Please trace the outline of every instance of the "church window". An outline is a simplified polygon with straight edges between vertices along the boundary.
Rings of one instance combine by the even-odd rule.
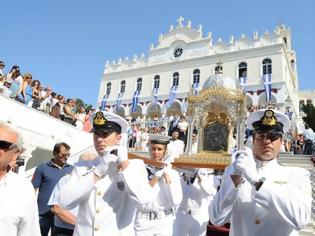
[[[270,74],[272,74],[272,63],[271,59],[267,58],[265,59],[264,59],[262,63],[263,69],[263,75]]]
[[[111,83],[107,83],[106,90],[106,95],[109,95],[111,91]]]
[[[195,69],[193,72],[193,84],[199,84],[200,82],[200,70],[199,69]]]
[[[139,91],[141,91],[142,87],[142,78],[138,78],[137,81],[137,86],[136,90]]]
[[[177,72],[176,71],[173,75],[173,84],[171,85],[175,86],[178,86],[179,84],[179,73]]]
[[[239,65],[238,70],[239,74],[239,78],[244,77],[244,78],[247,77],[247,63],[245,62],[241,62]]]
[[[120,92],[120,93],[124,93],[125,91],[126,82],[125,80],[121,81]]]
[[[160,76],[158,75],[157,74],[154,78],[154,88],[159,88],[160,82]]]

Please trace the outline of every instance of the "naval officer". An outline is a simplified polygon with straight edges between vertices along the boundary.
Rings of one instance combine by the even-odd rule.
[[[60,194],[60,203],[64,208],[71,209],[79,204],[79,210],[75,227],[74,235],[109,235],[113,236],[120,235],[134,235],[134,216],[137,205],[141,205],[146,204],[151,197],[151,188],[147,180],[147,172],[142,160],[133,160],[129,161],[127,158],[127,140],[122,140],[126,135],[128,127],[128,123],[121,117],[112,113],[103,111],[98,111],[92,116],[93,124],[93,129],[94,145],[99,157],[99,164],[94,168],[76,167],[65,186]]]
[[[233,164],[226,169],[223,177],[223,181],[217,194],[214,199],[210,208],[210,221],[216,225],[222,225],[228,222],[231,222],[230,235],[239,236],[262,236],[266,235],[273,236],[287,236],[298,235],[298,231],[304,227],[309,222],[311,214],[311,205],[312,199],[311,194],[310,175],[308,171],[302,168],[294,167],[287,167],[279,164],[277,158],[281,146],[283,133],[289,130],[290,124],[288,117],[282,113],[270,109],[253,112],[249,115],[247,121],[248,127],[253,129],[253,149],[247,149],[236,152],[235,160]]]

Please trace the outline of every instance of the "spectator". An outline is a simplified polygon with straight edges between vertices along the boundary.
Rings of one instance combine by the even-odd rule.
[[[61,207],[59,202],[60,194],[64,186],[70,178],[69,173],[61,178],[55,187],[49,200],[48,205],[51,206],[51,211],[55,214],[54,221],[55,226],[51,236],[72,236],[73,234],[74,226],[76,222],[76,219],[78,211],[78,207],[73,208],[69,210],[67,210]],[[74,166],[92,168],[96,166],[100,162],[96,157],[96,153],[86,152],[81,155],[78,162],[74,164]]]
[[[164,126],[162,126],[161,128],[160,126],[159,134],[162,135],[167,135],[167,134],[166,130]]]
[[[3,122],[0,122],[0,197],[1,198],[0,205],[1,212],[0,215],[0,235],[7,236],[15,235],[32,236],[39,236],[40,234],[36,204],[36,198],[30,181],[19,175],[10,171],[12,160],[16,160],[21,150],[23,141],[19,133],[11,126]]]
[[[175,129],[174,131],[173,129],[172,137],[169,143],[167,148],[172,151],[172,156],[169,162],[173,162],[174,158],[178,158],[180,154],[183,154],[185,145],[184,146],[184,142],[178,138],[179,136],[179,129]]]
[[[9,81],[5,81],[4,84],[4,86],[2,88],[2,93],[5,97],[10,98],[10,97],[12,93],[11,88],[10,90],[11,84]]]
[[[2,61],[0,61],[0,77],[4,77],[4,75],[3,70],[5,66],[5,63]]]
[[[54,216],[47,204],[53,190],[55,186],[62,177],[72,171],[73,166],[67,164],[67,160],[70,155],[70,146],[65,143],[57,143],[54,147],[53,152],[54,158],[47,162],[40,164],[36,169],[32,179],[32,183],[35,190],[39,190],[37,202],[38,204],[39,216],[39,220],[41,232],[42,236],[47,236],[49,231],[54,225]]]
[[[12,67],[11,71],[7,74],[6,79],[7,81],[11,82],[11,86],[10,88],[12,92],[11,95],[11,97],[15,99],[17,97],[18,97],[22,90],[23,79],[20,72],[20,68],[16,65]]]
[[[76,114],[76,126],[78,129],[83,130],[85,119],[86,116],[85,111],[83,106],[81,106],[78,110]]]
[[[27,105],[31,107],[32,105],[31,98],[32,100],[32,90],[31,85],[32,79],[32,75],[28,73],[27,73],[23,75],[23,79],[22,90],[19,96],[18,100],[26,105]]]
[[[89,132],[91,131],[91,126],[90,119],[91,115],[96,111],[94,110],[96,109],[92,108],[88,110],[87,109],[87,114],[85,118],[85,121],[83,129],[84,131]]]
[[[308,125],[309,124],[305,124],[305,129],[303,133],[305,145],[303,154],[306,155],[312,155],[313,153],[313,143],[315,140],[315,135],[313,131]]]
[[[72,99],[67,99],[67,101],[64,107],[63,106],[64,116],[63,122],[64,121],[72,125],[74,125],[76,120],[76,116],[74,112],[73,114],[72,107],[73,109],[73,103],[74,103]]]
[[[178,122],[177,127],[179,130],[179,139],[181,140],[185,143],[185,147],[186,147],[187,141],[187,135],[188,125],[189,125],[187,121],[186,120],[185,116],[180,116],[180,120]]]
[[[40,106],[41,99],[40,94],[39,88],[40,86],[40,82],[37,80],[33,80],[32,85],[31,83],[32,91],[32,96],[33,102],[32,107],[36,109]]]

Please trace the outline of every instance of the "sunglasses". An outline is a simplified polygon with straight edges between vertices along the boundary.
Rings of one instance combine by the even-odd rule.
[[[21,151],[16,144],[13,144],[13,143],[1,140],[0,141],[0,149],[1,149],[7,152],[12,150],[13,151],[15,152],[13,153],[19,153]]]
[[[281,138],[282,138],[282,133],[270,132],[256,132],[255,135],[255,139],[260,140],[264,140],[265,138],[270,140],[272,142],[277,140]]]

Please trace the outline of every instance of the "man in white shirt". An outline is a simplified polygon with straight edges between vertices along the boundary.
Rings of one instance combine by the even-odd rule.
[[[10,166],[17,158],[21,151],[22,145],[22,138],[18,132],[11,126],[0,121],[0,210],[0,235],[11,236],[21,235],[26,236],[39,236],[40,234],[37,206],[34,190],[30,181],[29,181],[23,177],[12,172]]]
[[[312,200],[310,180],[310,174],[307,170],[297,167],[287,167],[279,164],[277,158],[281,145],[283,133],[288,131],[290,127],[290,121],[288,117],[282,113],[269,109],[265,110],[259,110],[250,114],[247,120],[248,127],[253,129],[253,149],[240,150],[235,153],[235,160],[232,165],[226,168],[219,190],[214,199],[210,208],[210,221],[216,225],[222,225],[228,222],[231,222],[230,235],[239,236],[263,236],[267,235],[284,236],[289,236],[298,235],[298,231],[308,224],[311,216],[311,206]]]
[[[304,151],[303,154],[306,155],[312,155],[313,153],[313,143],[315,140],[315,135],[312,129],[312,128],[309,127],[308,124],[305,124],[305,129],[303,133],[305,143],[304,147]]]
[[[109,235],[114,236],[129,235],[134,235],[134,215],[137,207],[148,203],[151,198],[151,191],[152,189],[147,180],[147,172],[142,160],[127,160],[127,135],[128,123],[121,117],[112,113],[103,111],[99,111],[92,115],[94,145],[98,155],[99,164],[95,168],[77,167],[75,168],[60,194],[60,203],[63,208],[70,209],[79,205],[79,210],[74,235]]]
[[[174,129],[172,132],[172,138],[171,138],[167,148],[171,153],[172,155],[172,160],[168,160],[171,162],[173,162],[174,158],[178,158],[180,154],[183,154],[185,145],[183,141],[178,139],[179,137],[179,129]]]

